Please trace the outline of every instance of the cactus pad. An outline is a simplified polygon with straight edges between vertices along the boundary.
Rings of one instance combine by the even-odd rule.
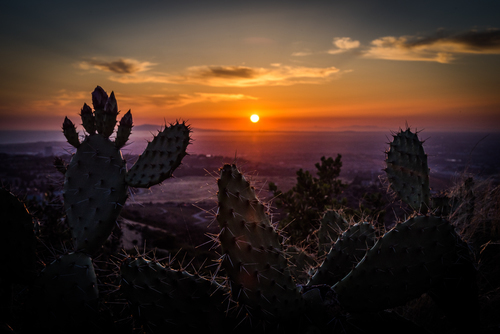
[[[33,290],[37,297],[34,299],[36,303],[32,305],[36,310],[37,320],[42,327],[64,329],[68,332],[82,332],[83,328],[88,329],[92,327],[92,322],[96,321],[98,293],[97,281],[91,258],[82,253],[71,253],[61,257],[50,264],[43,270],[35,283],[35,289]]]
[[[335,243],[326,257],[324,261],[310,281],[308,285],[326,284],[332,286],[350,272],[360,260],[364,257],[366,253],[375,243],[375,229],[370,223],[362,223],[354,225],[344,232]]]
[[[318,257],[322,258],[321,257],[328,253],[332,245],[343,232],[347,229],[349,225],[345,219],[337,212],[334,210],[329,210],[325,212],[325,213],[321,221],[320,227],[318,231]]]
[[[453,227],[447,220],[432,216],[418,216],[398,225],[384,235],[367,253],[361,262],[343,279],[331,288],[337,293],[337,297],[341,305],[347,310],[352,312],[367,311],[378,311],[397,306],[419,296],[430,288],[443,277],[457,259],[459,252],[459,238],[455,232]]]
[[[223,254],[222,259],[222,264],[230,280],[232,298],[246,306],[250,314],[257,315],[270,322],[278,322],[283,318],[294,319],[294,315],[301,307],[302,300],[288,267],[287,261],[283,253],[279,235],[271,224],[268,217],[264,206],[256,197],[254,189],[234,165],[225,164],[221,170],[218,182],[218,197],[219,205],[217,220],[221,229],[219,236]]]
[[[164,267],[158,263],[141,258],[128,258],[123,261],[120,269],[121,277],[121,290],[127,299],[135,314],[149,333],[165,333],[171,330],[181,330],[192,329],[205,330],[207,325],[212,329],[221,327],[224,319],[227,301],[227,292],[223,286],[196,275],[192,275],[184,271],[175,270]]]
[[[148,143],[147,147],[135,163],[127,175],[126,181],[130,186],[135,187],[147,188],[160,183],[172,176],[173,171],[179,166],[183,157],[187,154],[186,149],[190,141],[190,128],[184,123],[176,123],[167,127],[156,136],[152,141]]]
[[[125,182],[126,168],[121,153],[109,139],[98,134],[89,136],[84,140],[71,160],[65,173],[64,194],[64,206],[66,211],[68,223],[70,227],[75,244],[76,250],[84,250],[89,253],[93,253],[99,249],[109,236],[115,224],[116,219],[127,198],[127,186]]]
[[[429,184],[429,170],[427,160],[427,156],[424,152],[422,144],[418,137],[417,133],[413,133],[408,129],[405,131],[401,131],[393,136],[393,140],[390,144],[390,148],[386,155],[386,164],[387,166],[385,170],[392,189],[398,196],[402,200],[412,207],[415,210],[420,210],[426,213],[429,206],[430,193]]]

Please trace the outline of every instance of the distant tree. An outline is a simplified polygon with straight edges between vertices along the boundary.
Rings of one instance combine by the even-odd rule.
[[[277,185],[271,181],[269,188],[273,193],[276,199],[275,202],[276,206],[284,211],[286,215],[280,222],[280,228],[287,226],[286,230],[290,238],[292,243],[296,244],[307,239],[308,236],[317,229],[322,214],[329,208],[335,208],[339,207],[338,197],[347,185],[338,179],[342,167],[341,156],[339,153],[336,158],[337,159],[321,157],[321,162],[316,164],[318,178],[313,176],[309,171],[304,171],[301,169],[296,172],[297,176],[297,183],[291,190],[284,192],[278,189]]]

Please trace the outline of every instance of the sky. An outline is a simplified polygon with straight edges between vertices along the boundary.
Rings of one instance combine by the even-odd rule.
[[[378,1],[374,0],[326,1],[157,1],[153,0],[135,1],[27,1],[2,1],[0,12],[0,130],[59,130],[66,115],[81,129],[79,113],[84,103],[91,105],[91,93],[97,85],[116,95],[120,116],[131,109],[135,124],[162,124],[185,119],[195,129],[211,129],[261,131],[398,129],[408,125],[415,128],[443,131],[496,131],[500,127],[500,0],[450,1]],[[249,122],[252,113],[261,116],[258,123]]]

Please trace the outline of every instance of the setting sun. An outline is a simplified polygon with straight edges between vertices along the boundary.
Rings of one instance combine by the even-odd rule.
[[[254,114],[250,116],[250,118],[251,122],[256,123],[259,121],[259,116],[256,114]]]

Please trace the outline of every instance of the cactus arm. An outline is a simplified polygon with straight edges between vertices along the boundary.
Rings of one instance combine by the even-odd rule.
[[[254,190],[234,165],[224,165],[220,172],[220,178],[218,182],[218,200],[219,204],[217,220],[221,229],[219,239],[222,249],[222,264],[230,280],[232,298],[246,306],[250,314],[257,315],[269,322],[278,322],[284,318],[293,320],[303,301],[289,271],[287,261],[283,253],[279,235],[271,224],[265,210],[264,206],[256,197]]]
[[[34,324],[37,327],[57,329],[56,332],[86,332],[86,330],[95,330],[94,326],[97,318],[97,305],[99,294],[97,286],[97,280],[91,258],[83,253],[72,253],[62,256],[47,266],[36,280],[33,291],[33,296],[29,305],[33,308]]]
[[[443,277],[451,266],[456,262],[459,251],[459,238],[455,232],[453,227],[447,220],[432,216],[418,216],[398,225],[384,235],[367,253],[361,262],[344,278],[332,287],[342,307],[351,312],[374,312],[397,306],[419,296],[428,290]]]
[[[142,257],[137,258],[126,258],[122,263],[120,269],[121,282],[120,289],[140,321],[154,333],[164,333],[170,330],[179,330],[188,328],[202,330],[210,323],[215,326],[222,326],[228,301],[226,288],[211,280],[179,270],[175,270],[163,266],[157,262],[148,260]]]
[[[393,136],[393,140],[390,144],[390,148],[386,155],[386,166],[385,170],[392,189],[400,198],[414,209],[423,213],[428,211],[430,198],[429,177],[429,170],[427,160],[427,156],[424,152],[422,144],[424,143],[419,140],[417,133],[413,133],[408,129],[405,131],[401,131]]]
[[[65,118],[62,127],[64,136],[65,136],[69,144],[70,144],[76,148],[78,148],[80,144],[77,131],[75,126],[73,122],[66,117]]]
[[[91,135],[95,134],[96,130],[95,117],[91,108],[90,108],[85,102],[83,107],[82,107],[80,115],[82,120],[82,124],[84,128],[89,135]]]
[[[190,128],[184,123],[178,122],[167,127],[156,136],[152,141],[148,143],[147,147],[127,174],[126,181],[129,186],[136,187],[147,188],[160,183],[170,177],[176,168],[180,165],[183,158],[187,155],[186,149],[190,141]]]
[[[339,213],[334,210],[327,210],[323,216],[318,233],[318,258],[322,258],[325,254],[329,252],[333,242],[335,242],[340,235],[347,229],[349,225],[343,217]]]
[[[131,111],[129,110],[122,118],[119,125],[117,130],[117,134],[115,140],[115,146],[120,149],[125,145],[129,138],[133,124]]]
[[[352,226],[343,233],[335,243],[321,265],[308,283],[308,285],[313,285],[324,284],[332,286],[349,273],[360,260],[364,257],[366,253],[375,243],[375,229],[370,223],[360,223]]]

